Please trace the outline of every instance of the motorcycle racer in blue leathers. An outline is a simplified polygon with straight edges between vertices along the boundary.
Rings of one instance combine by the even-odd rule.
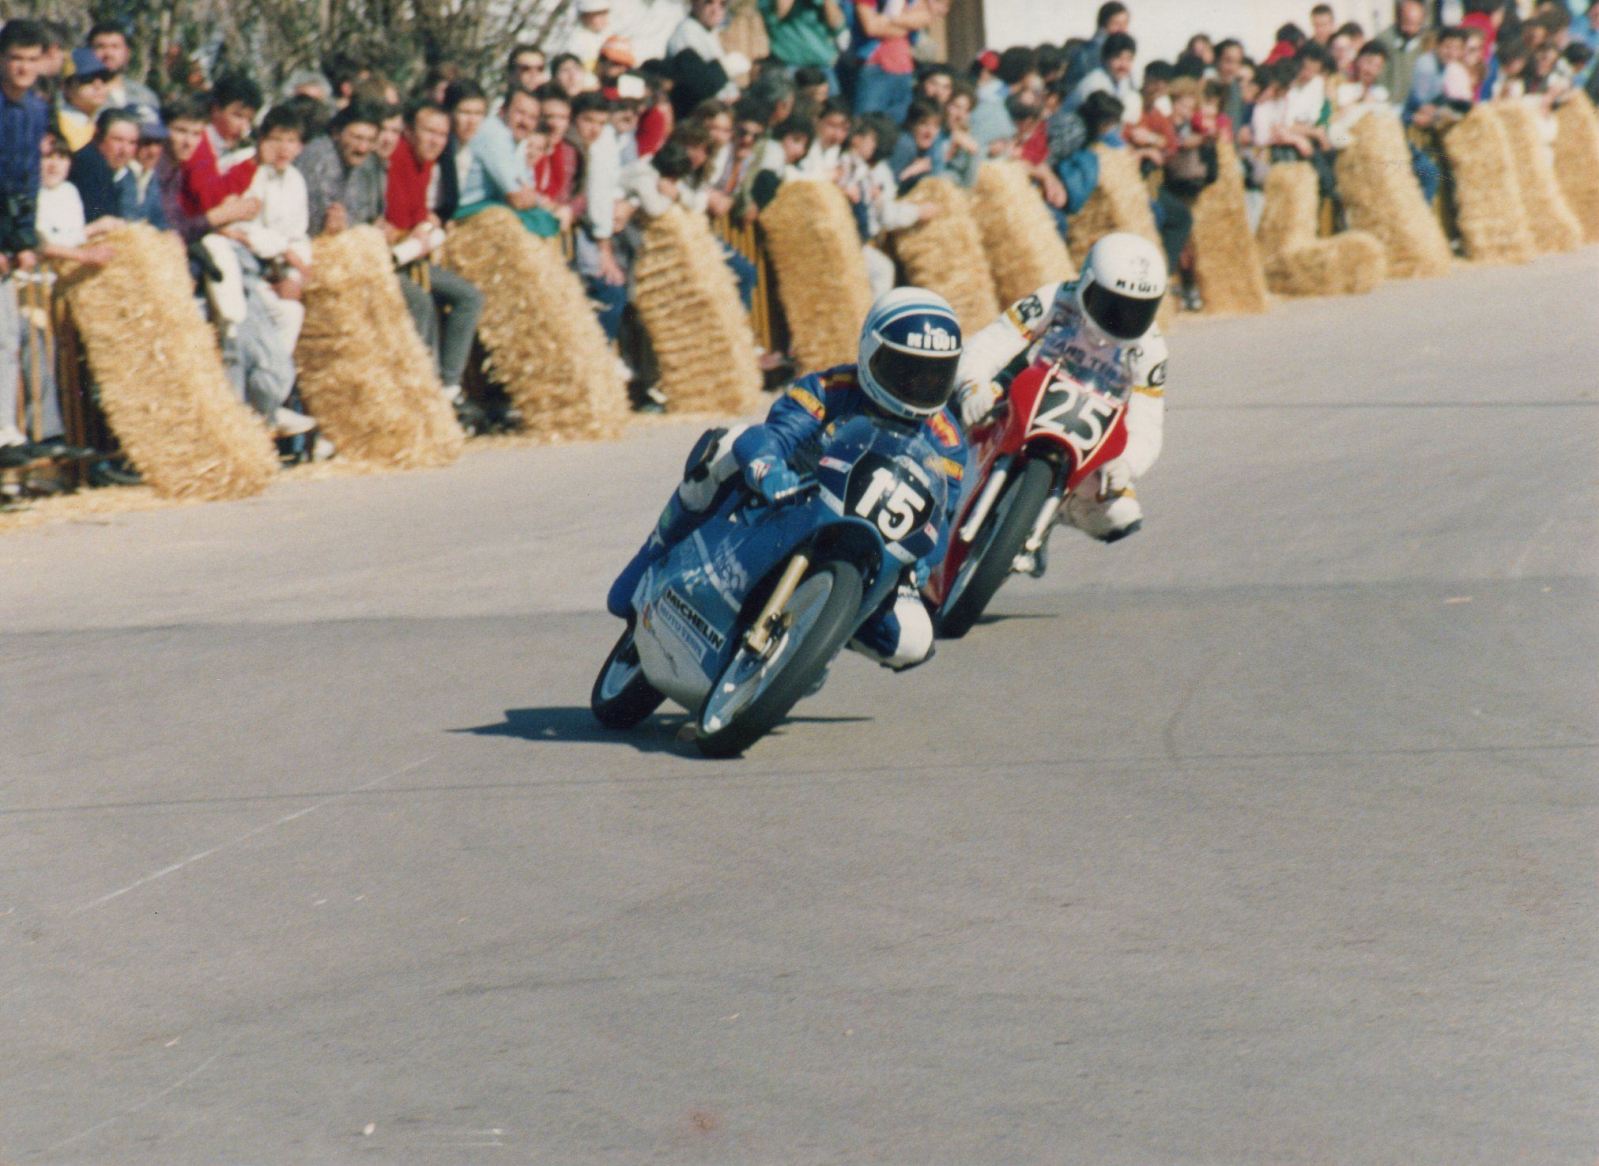
[[[883,426],[920,426],[936,455],[927,469],[942,476],[946,486],[946,511],[934,518],[940,532],[935,549],[909,570],[894,594],[860,627],[850,647],[897,671],[925,662],[933,654],[934,624],[918,592],[945,554],[951,524],[960,504],[968,447],[955,415],[948,408],[962,347],[960,326],[952,309],[941,297],[917,288],[901,288],[880,297],[869,312],[861,334],[858,363],[801,378],[777,398],[763,424],[710,430],[699,439],[688,457],[684,477],[645,543],[611,586],[607,607],[618,618],[630,618],[632,594],[646,571],[717,509],[726,491],[743,486],[775,505],[795,495],[816,467],[823,438],[841,424],[862,415]]]

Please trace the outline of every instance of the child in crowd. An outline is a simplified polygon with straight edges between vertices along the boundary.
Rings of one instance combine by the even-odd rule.
[[[238,227],[245,245],[261,264],[262,296],[273,324],[291,353],[296,345],[304,320],[303,287],[311,265],[311,246],[308,227],[308,194],[304,178],[294,164],[304,148],[304,127],[294,109],[281,105],[270,109],[257,130],[257,169],[245,194],[261,202],[259,213]]]

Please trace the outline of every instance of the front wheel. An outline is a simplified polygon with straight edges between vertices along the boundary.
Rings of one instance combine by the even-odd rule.
[[[603,665],[591,692],[591,710],[598,721],[607,728],[622,730],[634,727],[651,714],[664,701],[664,695],[652,686],[644,674],[634,638],[634,632],[631,624],[621,636]]]
[[[971,629],[1011,573],[1012,566],[1038,518],[1054,484],[1055,469],[1049,461],[1035,457],[1028,461],[1021,475],[1007,486],[981,529],[950,590],[950,594],[938,616],[938,633],[945,638],[961,638]]]
[[[858,569],[848,561],[830,560],[815,564],[783,610],[787,627],[777,635],[766,653],[758,655],[741,645],[703,702],[696,718],[697,744],[702,753],[710,757],[736,757],[775,726],[810,690],[853,633],[863,598],[864,585]]]

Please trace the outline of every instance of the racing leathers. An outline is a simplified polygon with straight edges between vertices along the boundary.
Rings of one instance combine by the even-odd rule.
[[[1119,399],[1131,393],[1125,418],[1127,441],[1123,453],[1077,485],[1060,511],[1061,520],[1104,542],[1113,542],[1137,530],[1143,516],[1132,485],[1154,465],[1162,446],[1167,347],[1157,325],[1137,340],[1123,341],[1106,335],[1081,311],[1075,282],[1052,283],[1014,304],[994,322],[966,341],[957,376],[956,407],[968,429],[982,422],[1003,398],[1011,377],[1038,360],[1061,360],[1067,375]]]
[[[620,618],[629,618],[633,593],[647,569],[692,532],[722,504],[726,491],[744,486],[762,493],[779,477],[790,480],[816,469],[823,439],[839,425],[863,413],[885,427],[915,424],[888,418],[874,408],[859,384],[855,365],[847,365],[799,379],[776,399],[764,424],[710,430],[699,439],[689,456],[684,476],[641,549],[613,583],[608,598],[608,611]],[[896,591],[861,625],[849,647],[897,671],[925,662],[934,652],[934,627],[918,591],[947,552],[950,528],[960,500],[968,450],[962,431],[950,409],[945,409],[921,422],[926,439],[939,456],[928,469],[943,476],[946,488],[946,512],[938,517],[940,536],[935,549],[907,571]]]

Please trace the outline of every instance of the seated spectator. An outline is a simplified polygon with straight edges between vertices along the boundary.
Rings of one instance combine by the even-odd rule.
[[[942,125],[942,113],[936,106],[914,101],[903,126],[904,130],[889,158],[889,165],[894,177],[896,196],[902,197],[909,193],[922,178],[942,174],[943,158],[934,156]]]
[[[157,117],[152,120],[141,120],[139,126],[139,139],[134,159],[129,165],[134,187],[133,210],[127,217],[132,221],[144,222],[163,230],[167,229],[159,185],[155,181],[157,169],[168,138],[168,133],[164,124]]]
[[[970,188],[975,185],[983,155],[982,147],[971,131],[971,120],[975,104],[975,91],[969,82],[962,80],[956,82],[944,110],[944,124],[940,140],[944,151],[944,175],[964,187]]]
[[[578,270],[584,278],[591,299],[597,303],[599,320],[609,340],[616,341],[627,301],[628,272],[621,262],[623,257],[613,240],[618,231],[624,227],[631,210],[617,210],[622,200],[620,146],[610,120],[609,101],[599,93],[586,93],[572,103],[574,136],[584,153],[584,212],[577,238]]]
[[[474,283],[431,262],[431,255],[443,243],[442,224],[450,218],[455,194],[453,178],[441,166],[450,139],[451,117],[441,104],[425,98],[411,104],[404,115],[404,129],[388,166],[384,219],[400,241],[396,245],[396,260],[403,265],[427,260],[427,293],[433,306],[431,333],[437,338],[438,368],[445,395],[463,412],[469,415],[462,386],[476,328],[483,309],[483,295]]]
[[[574,98],[594,87],[594,78],[577,55],[570,53],[562,53],[554,58],[552,65],[553,82],[570,98]],[[597,57],[598,48],[594,49]]]
[[[259,200],[244,195],[242,191],[225,195],[214,205],[204,210],[198,209],[186,182],[196,155],[206,148],[208,124],[212,111],[211,99],[203,95],[190,95],[178,99],[163,110],[163,119],[168,135],[156,171],[155,182],[160,195],[162,214],[168,228],[178,233],[188,245],[198,242],[205,234],[252,218],[260,209]]]
[[[840,99],[830,97],[819,110],[814,122],[814,138],[811,148],[799,166],[802,176],[836,182],[839,166],[848,139],[851,121],[848,105]]]
[[[1142,100],[1132,78],[1137,48],[1135,39],[1127,33],[1117,33],[1106,37],[1101,50],[1101,65],[1088,74],[1066,98],[1062,108],[1071,113],[1093,92],[1108,92],[1122,102],[1128,122],[1135,123],[1142,118]]]
[[[797,104],[814,111],[819,109],[831,98],[836,96],[835,85],[829,68],[805,66],[794,70],[793,78],[797,94]]]
[[[382,166],[373,153],[380,125],[386,115],[383,107],[366,103],[353,103],[340,110],[329,125],[329,133],[308,143],[296,161],[307,187],[309,231],[313,235],[337,233],[352,226],[374,222],[381,216],[387,181]]]
[[[953,72],[947,65],[933,64],[924,68],[916,84],[913,102],[919,101],[935,108],[941,113],[953,92],[954,80]]]
[[[1347,148],[1351,142],[1354,126],[1371,112],[1391,112],[1390,96],[1381,83],[1387,64],[1387,51],[1380,42],[1372,41],[1362,47],[1355,60],[1353,78],[1339,82],[1332,92],[1334,113],[1328,127],[1329,143],[1336,149]]]
[[[551,84],[538,91],[540,103],[540,129],[549,139],[550,147],[534,167],[534,185],[543,200],[541,204],[557,218],[563,231],[571,228],[574,215],[574,205],[577,198],[577,181],[581,165],[581,154],[568,138],[571,125],[571,102],[562,91]]]
[[[129,168],[139,145],[139,124],[136,115],[124,109],[106,108],[98,115],[93,140],[72,155],[69,179],[81,198],[84,210],[89,222],[108,219],[122,220],[134,218],[137,205],[136,178]]]
[[[940,210],[935,204],[910,202],[896,197],[896,180],[887,158],[899,134],[885,116],[873,115],[858,119],[853,127],[841,170],[840,185],[855,208],[857,224],[863,243],[863,255],[874,300],[896,285],[895,263],[876,245],[883,234],[903,230],[936,217]]]
[[[86,44],[102,62],[108,72],[107,87],[107,103],[111,108],[123,109],[138,106],[153,113],[160,108],[160,101],[154,91],[142,83],[127,76],[127,69],[131,60],[131,50],[126,32],[123,26],[113,21],[101,21],[92,26],[86,39]]]
[[[975,87],[977,100],[972,119],[972,131],[985,157],[998,157],[1007,152],[1017,129],[1008,113],[1006,104],[1013,90],[1024,87],[1026,80],[1036,73],[1036,51],[1026,48],[1013,48],[1000,55],[990,51],[980,54],[974,66],[976,73]]]
[[[1100,142],[1115,146],[1121,145],[1120,130],[1126,109],[1118,99],[1104,90],[1089,95],[1074,113],[1060,109],[1052,116],[1047,128],[1048,149],[1046,164],[1054,185],[1046,191],[1046,198],[1063,239],[1067,234],[1067,215],[1080,212],[1097,189],[1099,180],[1099,157],[1091,147]]]
[[[304,178],[295,165],[304,148],[304,126],[291,106],[279,105],[268,111],[257,131],[257,169],[246,195],[260,201],[259,213],[237,226],[242,241],[261,266],[262,296],[271,320],[291,353],[295,349],[304,320],[303,287],[311,266],[308,190]]]
[[[97,55],[89,48],[74,49],[70,58],[71,71],[66,76],[63,91],[63,103],[58,113],[58,126],[73,153],[87,145],[94,136],[96,115],[106,106],[111,73]]]
[[[1421,128],[1439,128],[1456,120],[1470,110],[1470,78],[1463,68],[1467,37],[1462,29],[1453,27],[1442,30],[1432,52],[1420,56],[1415,64],[1409,97],[1404,106],[1405,121]],[[1450,90],[1468,94],[1463,98],[1450,96]]]
[[[1333,36],[1327,46],[1332,63],[1329,73],[1329,86],[1353,79],[1357,56],[1362,42],[1355,34],[1339,29]]]
[[[540,202],[547,202],[537,190],[524,148],[525,139],[538,128],[539,102],[531,93],[517,88],[508,94],[499,115],[480,118],[476,129],[463,139],[460,123],[456,128],[457,168],[462,166],[463,149],[467,160],[460,182],[460,204],[453,216],[458,220],[469,218],[490,206],[507,206],[517,213],[526,229],[542,237],[552,237],[561,230],[559,220]],[[447,99],[455,111],[466,102],[481,100],[469,97],[458,81]]]
[[[209,95],[209,120],[198,143],[185,164],[183,187],[186,213],[191,216],[204,213],[217,206],[229,195],[242,194],[253,180],[255,163],[241,147],[263,102],[260,88],[246,78],[230,75],[219,79]]]
[[[759,98],[747,96],[738,101],[733,108],[734,133],[730,148],[727,169],[718,188],[731,195],[733,201],[732,214],[735,219],[752,223],[759,210],[752,197],[752,190],[758,174],[762,172],[781,172],[786,163],[780,146],[767,136],[771,107]]]
[[[1170,91],[1172,111],[1169,117],[1152,108],[1146,111],[1142,126],[1157,136],[1161,143],[1156,152],[1156,164],[1163,177],[1152,206],[1170,271],[1174,275],[1172,291],[1186,310],[1197,311],[1202,307],[1194,280],[1194,258],[1189,243],[1194,223],[1190,204],[1216,176],[1216,157],[1213,142],[1207,154],[1205,139],[1192,128],[1198,108],[1200,85],[1190,78],[1174,82]]]
[[[1291,22],[1280,26],[1275,36],[1275,43],[1263,63],[1269,65],[1294,59],[1309,40],[1303,30],[1296,24]]]
[[[506,75],[506,89],[521,88],[533,93],[550,82],[551,78],[547,57],[543,49],[536,45],[528,44],[517,44],[512,47],[507,60]]]

